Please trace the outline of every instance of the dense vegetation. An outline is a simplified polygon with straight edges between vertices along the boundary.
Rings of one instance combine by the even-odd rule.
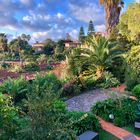
[[[2,47],[0,53],[0,68],[4,74],[5,71],[13,72],[12,78],[2,79],[0,85],[0,139],[5,140],[56,140],[76,140],[76,137],[87,130],[92,130],[100,133],[102,130],[96,115],[108,121],[110,121],[115,125],[122,127],[127,127],[127,125],[133,125],[136,120],[140,120],[140,40],[140,18],[136,18],[140,15],[140,3],[134,3],[129,6],[127,11],[122,14],[119,21],[119,17],[123,1],[118,0],[118,2],[101,0],[100,3],[105,6],[108,37],[104,37],[100,34],[96,34],[94,27],[93,21],[90,21],[87,34],[86,36],[83,26],[81,26],[79,34],[79,46],[75,48],[70,46],[69,48],[65,48],[65,41],[73,42],[70,36],[69,33],[64,41],[63,39],[56,41],[49,39],[44,40],[44,49],[42,53],[36,53],[29,44],[30,36],[24,34],[8,42],[6,34],[2,33],[0,35],[0,44]],[[127,86],[126,90],[129,91],[125,97],[108,99],[101,102],[97,102],[92,108],[91,112],[86,113],[82,112],[69,112],[67,109],[64,101],[69,98],[79,94],[87,90],[91,90],[99,88],[105,89],[119,86],[120,84],[124,84]],[[28,72],[36,75],[33,80],[29,80],[24,77],[19,75],[23,75]],[[61,77],[52,74],[56,67]],[[15,65],[7,63],[8,60],[19,62],[21,62]],[[129,98],[129,95],[135,96],[133,100]],[[113,24],[109,22],[112,18]],[[18,73],[18,77],[14,75]]]

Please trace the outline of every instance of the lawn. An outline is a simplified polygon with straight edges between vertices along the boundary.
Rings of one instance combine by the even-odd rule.
[[[123,128],[133,133],[138,136],[140,136],[140,129],[136,129],[135,130],[134,125],[129,125]]]
[[[119,139],[110,133],[102,129],[102,130],[99,131],[99,140],[121,140]]]

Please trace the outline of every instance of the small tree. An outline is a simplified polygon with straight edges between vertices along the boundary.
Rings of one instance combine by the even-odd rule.
[[[83,26],[80,27],[79,37],[79,41],[82,42],[83,42],[85,35]]]
[[[90,34],[94,32],[95,31],[94,27],[93,22],[91,19],[89,22],[88,30],[88,34]]]

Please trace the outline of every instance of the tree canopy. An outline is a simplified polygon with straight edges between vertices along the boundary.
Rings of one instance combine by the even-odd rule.
[[[124,14],[122,14],[119,25],[118,24],[119,32],[120,33],[124,36],[126,36],[129,40],[133,41],[134,40],[140,40],[140,3],[132,3],[134,4],[130,4],[127,10]]]

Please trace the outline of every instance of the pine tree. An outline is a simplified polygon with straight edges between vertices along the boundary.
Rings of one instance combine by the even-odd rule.
[[[82,25],[80,28],[79,37],[79,41],[82,42],[85,36],[84,29]]]
[[[88,34],[93,33],[95,31],[94,27],[93,22],[91,19],[89,22],[88,30]]]

